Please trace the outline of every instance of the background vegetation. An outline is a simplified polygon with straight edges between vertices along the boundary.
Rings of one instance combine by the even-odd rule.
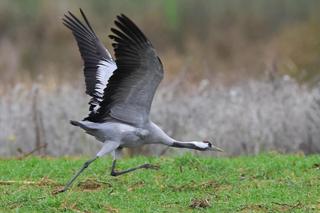
[[[98,0],[94,1],[44,1],[36,0],[16,1],[2,0],[0,4],[0,96],[0,155],[22,155],[37,147],[47,145],[42,154],[58,155],[93,154],[100,146],[78,129],[69,126],[68,119],[81,119],[87,112],[87,99],[83,93],[82,63],[72,35],[62,24],[61,18],[69,10],[78,15],[78,7],[83,8],[99,36],[110,50],[110,41],[107,37],[116,15],[122,13],[128,15],[140,26],[156,47],[164,63],[166,75],[153,104],[152,117],[158,123],[171,135],[180,139],[213,139],[227,150],[226,155],[252,154],[275,149],[281,152],[296,152],[315,153],[320,151],[320,97],[319,93],[320,29],[319,0],[260,0],[228,0],[200,1],[184,0],[150,1],[145,0],[133,1]],[[144,147],[139,152],[158,155],[172,152],[162,147],[155,146],[151,148]]]

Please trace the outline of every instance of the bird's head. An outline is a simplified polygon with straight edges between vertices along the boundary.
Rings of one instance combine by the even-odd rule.
[[[207,150],[213,151],[224,152],[224,150],[214,145],[215,144],[209,141],[205,140],[202,142],[205,143],[208,145]]]

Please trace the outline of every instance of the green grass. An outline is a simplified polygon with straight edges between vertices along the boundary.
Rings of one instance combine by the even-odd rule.
[[[299,155],[264,154],[260,156],[228,158],[219,158],[199,157],[188,155],[172,158],[168,157],[158,158],[137,157],[130,159],[119,160],[118,165],[120,169],[131,167],[142,163],[149,162],[160,165],[160,170],[142,170],[118,177],[112,177],[108,174],[111,163],[111,158],[104,158],[95,162],[81,175],[69,192],[55,195],[52,192],[63,185],[84,162],[86,158],[38,158],[34,157],[23,160],[7,159],[0,160],[0,211],[7,212],[101,212],[190,212],[194,211],[213,212],[320,212],[320,155],[305,156]]]

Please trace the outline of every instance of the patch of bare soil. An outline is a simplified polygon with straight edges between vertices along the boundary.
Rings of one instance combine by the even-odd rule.
[[[106,182],[99,181],[92,179],[88,179],[84,181],[79,183],[78,186],[80,189],[88,191],[97,190],[102,187],[105,186],[111,186],[111,184]]]
[[[191,204],[188,206],[191,208],[207,208],[211,206],[210,204],[210,200],[208,199],[192,199]]]

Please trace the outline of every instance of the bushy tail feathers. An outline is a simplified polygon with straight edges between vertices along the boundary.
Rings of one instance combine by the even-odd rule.
[[[99,129],[98,126],[99,124],[94,123],[85,121],[78,121],[70,120],[70,124],[74,126],[77,126],[87,131],[91,131]]]
[[[72,120],[70,120],[70,124],[76,126],[80,126],[82,124],[80,122]]]

